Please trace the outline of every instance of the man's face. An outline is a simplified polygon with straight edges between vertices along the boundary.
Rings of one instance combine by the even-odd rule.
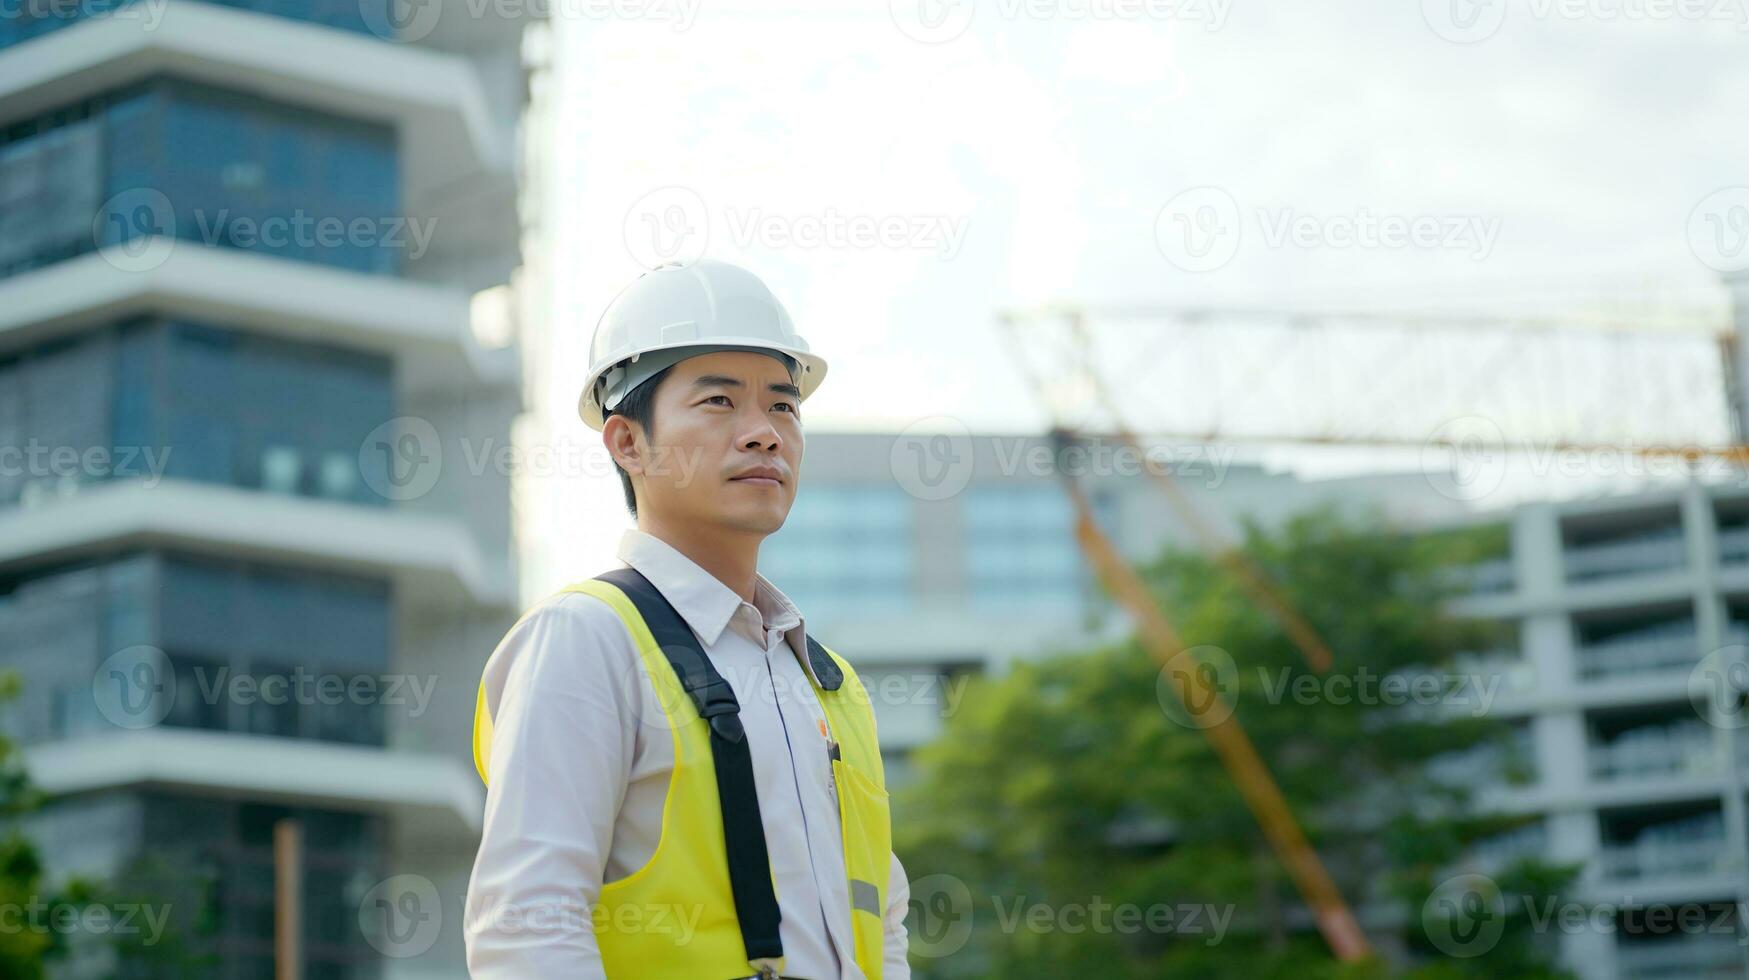
[[[803,436],[799,418],[799,394],[783,364],[769,355],[743,351],[707,353],[680,361],[659,383],[654,397],[653,432],[636,434],[644,462],[639,510],[662,524],[705,526],[768,535],[781,527],[794,501],[803,451]]]

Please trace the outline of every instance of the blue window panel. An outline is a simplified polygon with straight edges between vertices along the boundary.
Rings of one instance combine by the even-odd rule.
[[[362,34],[390,33],[389,0],[221,0],[206,0],[214,4]],[[142,0],[81,0],[77,3],[49,5],[42,3],[18,3],[0,18],[0,50],[46,35],[88,19],[113,16],[130,18],[132,23],[145,24],[145,11],[137,8]]]
[[[912,500],[892,484],[864,486],[829,485],[812,488],[800,496],[784,528],[770,539],[762,553],[762,569],[811,616],[863,615],[902,608],[911,602],[914,588]]]
[[[189,82],[159,78],[0,129],[0,275],[9,275],[149,234],[166,234],[205,246],[239,248],[375,274],[398,274],[406,242],[387,240],[401,227],[398,144],[391,126],[329,115]],[[363,218],[372,233],[353,241],[346,230]],[[319,222],[341,231],[338,242],[314,234]]]
[[[1072,615],[1084,605],[1091,584],[1074,536],[1075,511],[1061,489],[1053,485],[974,487],[962,496],[966,532],[964,558],[972,603],[978,607],[1046,615]],[[1096,497],[1095,513],[1109,511],[1110,501]]]
[[[360,467],[375,465],[374,456],[361,453],[366,434],[395,415],[392,360],[377,354],[237,332],[186,322],[138,320],[95,331],[68,344],[40,348],[0,365],[0,433],[22,446],[34,438],[80,448],[108,445],[115,471],[93,477],[157,475],[377,506],[386,505]],[[70,351],[96,357],[77,376],[99,381],[72,389],[55,379]],[[0,483],[0,507],[18,500],[22,479]],[[84,391],[96,402],[74,413],[66,400],[68,390]]]

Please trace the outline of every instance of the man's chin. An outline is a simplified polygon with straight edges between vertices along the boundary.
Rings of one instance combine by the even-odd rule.
[[[774,533],[782,527],[787,517],[787,508],[780,510],[774,509],[746,510],[722,515],[718,523],[730,529],[744,533],[767,535]]]

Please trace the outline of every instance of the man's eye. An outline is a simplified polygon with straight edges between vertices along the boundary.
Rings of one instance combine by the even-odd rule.
[[[707,397],[705,400],[706,403],[729,405],[731,400],[725,395],[720,394]]]
[[[774,409],[781,409],[794,415],[798,410],[795,405],[785,402],[779,402],[774,405]]]

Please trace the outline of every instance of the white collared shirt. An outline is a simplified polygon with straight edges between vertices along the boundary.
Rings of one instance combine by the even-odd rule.
[[[467,896],[464,931],[470,973],[481,980],[604,977],[589,915],[603,884],[625,877],[648,861],[657,844],[674,753],[667,720],[624,623],[607,604],[585,593],[562,593],[538,603],[500,642],[484,669],[485,702],[494,726],[482,837]],[[810,680],[803,621],[796,607],[761,575],[751,604],[662,540],[634,528],[622,537],[619,557],[655,585],[698,637],[706,653],[734,691],[753,752],[754,777],[780,910],[786,975],[814,980],[863,980],[854,957],[850,903],[837,804],[822,726],[825,718]],[[895,854],[886,898],[884,972],[886,980],[909,980],[904,922],[910,889]]]

